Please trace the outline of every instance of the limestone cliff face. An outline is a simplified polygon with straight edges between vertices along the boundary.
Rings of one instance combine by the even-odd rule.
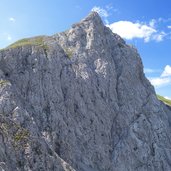
[[[171,111],[164,104],[157,100],[154,90],[148,80],[144,76],[142,63],[136,49],[128,45],[117,35],[112,33],[110,29],[104,26],[100,18],[97,13],[93,12],[86,18],[80,22],[72,26],[70,30],[51,36],[44,36],[26,39],[16,43],[5,49],[0,51],[0,170],[4,171],[99,171],[166,171],[171,170]]]

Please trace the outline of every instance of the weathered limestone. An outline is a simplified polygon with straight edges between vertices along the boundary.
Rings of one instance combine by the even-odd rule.
[[[0,166],[0,170],[11,171],[17,170],[20,171],[69,171],[166,171],[171,170],[171,111],[164,104],[157,100],[154,89],[144,75],[142,63],[136,49],[126,44],[122,38],[112,32],[109,28],[105,27],[97,13],[93,12],[87,18],[76,24],[74,24],[70,30],[49,37],[43,36],[40,43],[35,38],[30,40],[26,44],[13,46],[0,51]],[[32,40],[37,42],[32,44]]]

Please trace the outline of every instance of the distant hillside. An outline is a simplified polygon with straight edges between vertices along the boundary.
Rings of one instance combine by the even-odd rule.
[[[171,100],[164,98],[163,96],[157,95],[157,98],[161,101],[170,106],[171,106]]]

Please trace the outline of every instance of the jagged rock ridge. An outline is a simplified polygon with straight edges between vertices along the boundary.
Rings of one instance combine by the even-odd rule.
[[[16,43],[0,52],[0,161],[0,170],[11,171],[39,171],[110,171],[162,171],[171,170],[171,111],[164,104],[157,100],[154,90],[148,80],[144,76],[142,63],[136,49],[126,44],[122,38],[112,32],[109,28],[105,27],[97,13],[93,12],[81,22],[74,24],[70,30],[51,36],[43,36],[29,39],[25,39]]]

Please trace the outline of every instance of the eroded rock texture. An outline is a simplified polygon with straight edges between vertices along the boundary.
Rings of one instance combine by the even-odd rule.
[[[171,170],[171,112],[169,108],[159,101],[157,99],[153,88],[144,76],[142,63],[136,49],[128,45],[117,35],[112,33],[110,29],[104,26],[100,18],[97,13],[93,12],[87,18],[76,24],[74,24],[70,30],[51,36],[45,36],[28,39],[26,43],[15,44],[5,49],[0,51],[0,161],[0,171],[7,171],[120,171],[167,171]]]

